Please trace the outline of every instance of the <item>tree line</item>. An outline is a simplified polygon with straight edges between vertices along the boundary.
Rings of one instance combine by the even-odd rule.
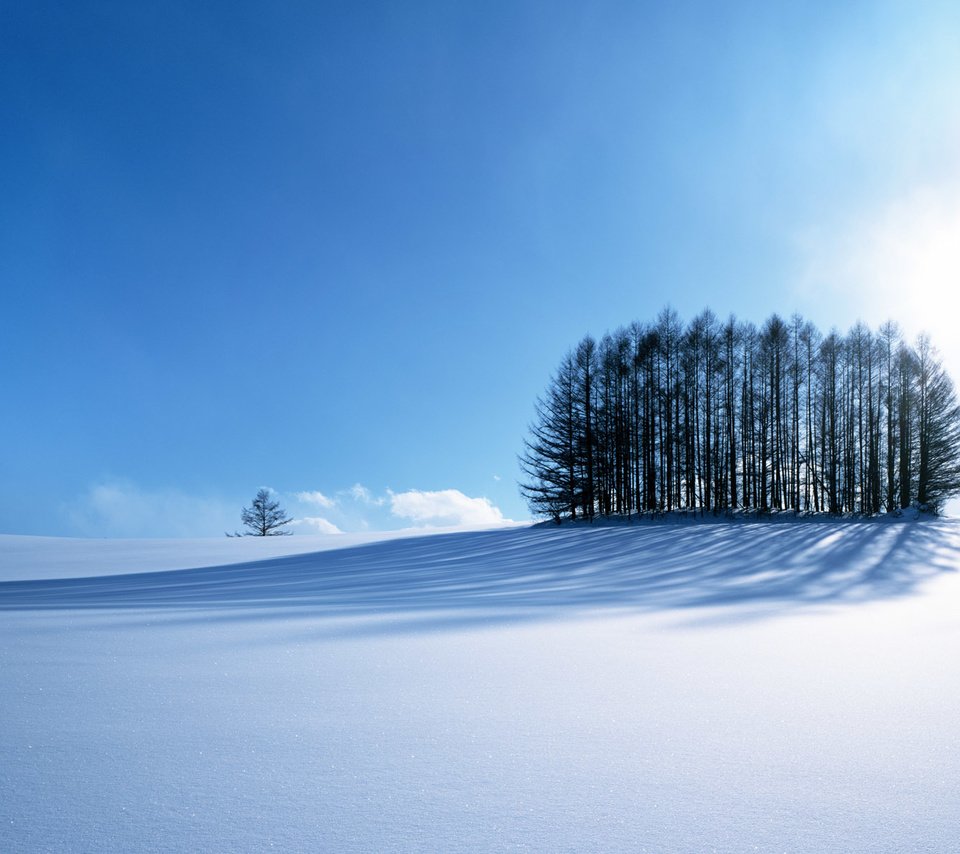
[[[520,489],[534,514],[557,520],[690,509],[710,513],[738,510],[876,514],[920,504],[935,512],[960,489],[960,413],[954,388],[927,336],[908,344],[892,320],[875,332],[859,321],[845,336],[834,330],[825,335],[797,314],[786,321],[775,314],[760,326],[730,318],[723,322],[707,309],[684,326],[676,312],[665,308],[653,323],[634,322],[596,341],[588,335],[564,357],[537,405],[519,464],[525,476]]]

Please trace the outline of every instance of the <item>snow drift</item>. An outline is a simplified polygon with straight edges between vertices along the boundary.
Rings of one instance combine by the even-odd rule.
[[[0,585],[0,757],[0,849],[23,851],[261,850],[418,851],[950,850],[959,824],[960,753],[953,712],[960,701],[960,524],[949,521],[528,528],[385,540],[302,554],[256,553],[258,545],[88,542],[0,537]]]

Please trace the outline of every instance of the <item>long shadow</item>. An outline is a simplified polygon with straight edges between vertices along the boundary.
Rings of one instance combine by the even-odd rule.
[[[517,620],[608,606],[646,610],[758,602],[787,605],[866,600],[907,594],[927,577],[960,566],[960,524],[949,522],[856,522],[781,524],[752,523],[516,529],[422,537],[225,566],[125,575],[0,583],[0,610],[82,610],[204,612],[204,618],[275,618],[297,613],[325,617],[389,614],[398,624],[414,613],[416,626],[466,624],[478,620]]]

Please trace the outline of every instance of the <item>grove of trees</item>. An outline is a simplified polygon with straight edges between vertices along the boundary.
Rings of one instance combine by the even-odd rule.
[[[895,322],[888,322],[875,332],[859,322],[844,336],[833,330],[824,335],[797,314],[786,320],[774,314],[760,327],[731,318],[723,322],[707,309],[685,325],[671,309],[663,310],[654,323],[634,323],[596,341],[588,335],[565,356],[541,398],[519,462],[526,478],[520,488],[533,513],[556,520],[692,509],[708,513],[738,510],[874,514],[921,504],[936,512],[947,498],[960,492],[960,410],[953,386],[928,338],[922,334],[913,346],[904,341]]]

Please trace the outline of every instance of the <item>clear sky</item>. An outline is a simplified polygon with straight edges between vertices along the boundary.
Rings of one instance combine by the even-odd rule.
[[[960,8],[956,3],[498,3],[14,2],[0,8],[0,391],[0,532],[93,536],[214,535],[239,526],[239,510],[261,485],[275,489],[304,532],[525,518],[516,462],[534,402],[565,351],[587,332],[596,336],[635,319],[651,319],[668,302],[686,319],[704,307],[760,322],[771,313],[802,312],[824,330],[894,317],[912,334],[928,328],[955,376],[960,375],[956,290],[960,285]]]

